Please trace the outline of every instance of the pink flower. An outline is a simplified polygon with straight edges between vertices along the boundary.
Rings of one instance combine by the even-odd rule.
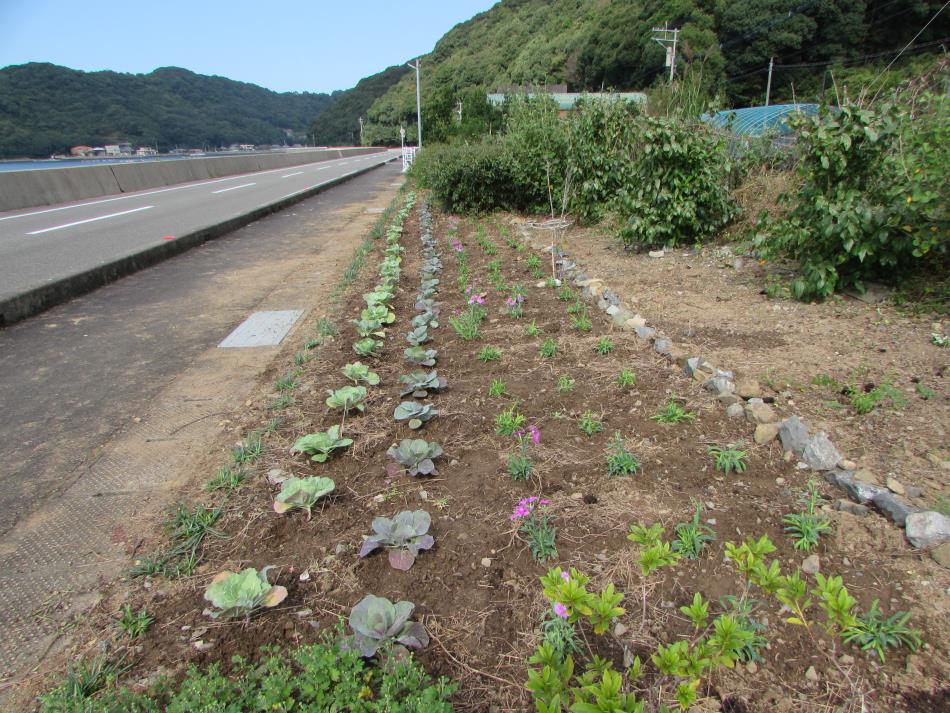
[[[518,303],[512,297],[508,297],[505,302],[509,307],[513,307]]]
[[[531,425],[528,430],[532,441],[535,444],[539,444],[541,438],[540,434],[540,430],[535,426]]]
[[[560,576],[562,580],[566,581],[570,581],[570,575],[567,571],[562,571]]]
[[[555,602],[553,606],[553,610],[557,616],[563,619],[569,619],[569,614],[567,608],[563,604],[559,602]]]
[[[514,521],[528,517],[533,514],[534,510],[538,507],[543,507],[550,504],[549,500],[534,496],[521,499],[510,517],[511,520]]]
[[[476,304],[480,305],[484,305],[486,301],[483,297],[477,294],[472,294],[468,301],[468,305]]]

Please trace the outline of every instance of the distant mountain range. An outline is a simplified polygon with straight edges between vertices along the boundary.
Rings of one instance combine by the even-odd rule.
[[[314,119],[334,104],[344,93],[278,93],[255,85],[215,76],[200,75],[178,67],[161,68],[147,74],[128,74],[109,71],[83,72],[43,62],[0,68],[0,157],[43,156],[66,152],[73,145],[97,146],[125,141],[166,151],[176,147],[220,147],[234,143],[277,144],[303,142]]]

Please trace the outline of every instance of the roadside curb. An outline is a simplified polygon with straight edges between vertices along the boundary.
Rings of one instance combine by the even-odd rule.
[[[38,314],[50,308],[95,290],[117,280],[185,252],[206,242],[227,234],[261,218],[276,212],[385,165],[391,161],[362,168],[227,220],[186,234],[169,241],[57,280],[17,295],[0,300],[0,329]]]

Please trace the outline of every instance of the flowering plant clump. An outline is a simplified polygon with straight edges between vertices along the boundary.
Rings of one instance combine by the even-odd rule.
[[[464,252],[465,248],[463,244],[456,238],[452,243],[452,248],[456,253],[460,253]]]
[[[531,496],[521,500],[514,510],[510,518],[513,522],[520,522],[519,531],[527,538],[530,550],[535,560],[542,563],[557,556],[556,541],[556,529],[547,514],[537,512],[549,505],[551,501],[535,496]]]
[[[508,297],[505,301],[508,316],[518,318],[523,316],[523,310],[524,296],[520,294],[515,294]]]

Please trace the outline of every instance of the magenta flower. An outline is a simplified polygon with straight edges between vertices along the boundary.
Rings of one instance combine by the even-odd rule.
[[[538,507],[543,507],[550,504],[549,500],[534,496],[521,499],[510,517],[511,520],[514,521],[528,517],[533,514],[534,510]]]
[[[561,575],[562,580],[566,581],[570,581],[570,574],[566,571],[562,571],[560,577]]]
[[[456,240],[452,243],[452,247],[455,252],[460,253],[464,251],[464,247],[461,243],[461,242]]]
[[[540,430],[535,426],[531,425],[528,430],[531,439],[534,444],[539,444],[541,438],[540,434]]]
[[[478,305],[484,305],[486,302],[484,298],[480,295],[476,294],[472,294],[468,301],[469,305],[477,304]]]
[[[553,610],[557,616],[563,619],[569,619],[569,614],[567,608],[563,604],[559,602],[555,602],[553,606]]]
[[[514,307],[517,303],[514,298],[510,297],[508,297],[505,301],[507,306],[512,307]]]

